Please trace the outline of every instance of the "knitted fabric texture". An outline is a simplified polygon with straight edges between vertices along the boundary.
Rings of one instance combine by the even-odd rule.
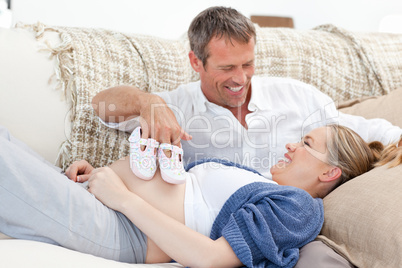
[[[269,183],[255,182],[239,189],[227,200],[214,222],[211,233],[211,238],[216,239],[222,236],[227,240],[237,256],[246,267],[294,267],[299,257],[299,248],[316,238],[320,231],[324,220],[323,204],[322,199],[314,199],[305,191],[294,187],[277,185]]]
[[[39,39],[45,31],[55,31],[60,34],[61,44],[49,44],[47,49],[60,62],[56,69],[56,74],[65,94],[70,94],[73,101],[71,112],[72,129],[69,139],[65,141],[60,150],[60,164],[64,169],[76,160],[86,159],[95,167],[104,166],[128,154],[128,134],[107,128],[100,123],[92,108],[91,99],[101,90],[123,84],[132,85],[149,92],[173,90],[182,84],[198,80],[200,76],[192,70],[188,60],[189,44],[187,37],[175,40],[170,40],[149,36],[98,29],[66,27],[51,27],[39,24],[19,26],[31,28]],[[261,28],[256,26],[257,31],[255,75],[289,77],[311,84],[334,99],[340,101],[351,98],[382,95],[402,86],[402,35],[396,35],[380,33],[353,33],[328,24],[312,30],[298,30],[286,28]],[[115,107],[104,107],[109,110]]]

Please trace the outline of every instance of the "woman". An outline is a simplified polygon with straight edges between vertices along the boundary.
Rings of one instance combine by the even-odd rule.
[[[292,267],[297,261],[297,249],[312,240],[319,233],[323,219],[321,198],[342,183],[371,169],[383,148],[379,143],[366,144],[358,135],[346,128],[334,125],[313,130],[298,143],[288,144],[284,159],[271,168],[273,183],[255,173],[243,169],[214,162],[208,162],[197,165],[189,171],[190,177],[185,184],[177,185],[166,184],[161,178],[158,170],[151,182],[136,178],[129,167],[129,159],[118,160],[109,167],[94,169],[86,162],[76,162],[65,173],[72,180],[89,181],[89,190],[98,200],[58,174],[59,178],[53,178],[57,174],[3,139],[0,139],[1,148],[8,152],[0,154],[0,212],[1,218],[0,231],[13,237],[43,241],[104,257],[122,261],[154,263],[175,260],[186,266],[252,266],[273,263],[279,266]],[[35,169],[20,172],[20,157],[27,157]],[[401,150],[394,145],[390,156]],[[44,178],[37,178],[38,168]],[[102,206],[98,199],[102,202],[112,210]],[[265,215],[273,216],[267,222]]]

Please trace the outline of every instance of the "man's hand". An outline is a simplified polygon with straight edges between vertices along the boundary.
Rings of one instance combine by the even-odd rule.
[[[156,140],[161,143],[169,143],[176,146],[181,147],[181,139],[185,140],[189,140],[192,138],[179,124],[172,110],[168,106],[164,100],[158,96],[149,94],[143,103],[142,107],[140,111],[140,121],[142,132],[141,138],[152,138]]]
[[[67,168],[65,172],[66,176],[71,180],[75,182],[83,182],[87,181],[90,177],[91,172],[95,169],[88,162],[84,160],[79,160],[81,161],[76,161]]]

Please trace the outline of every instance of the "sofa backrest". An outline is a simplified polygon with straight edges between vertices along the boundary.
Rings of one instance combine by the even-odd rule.
[[[61,164],[65,169],[73,160],[86,159],[95,166],[102,166],[128,154],[127,134],[106,128],[101,124],[91,108],[91,99],[96,93],[104,89],[121,84],[130,84],[150,92],[172,90],[181,84],[197,80],[199,75],[193,71],[188,60],[189,44],[186,37],[175,40],[169,40],[148,36],[110,31],[103,29],[95,29],[64,27],[50,27],[38,24],[33,27],[39,33],[49,31],[59,32],[62,44],[55,48],[49,46],[49,50],[60,60],[59,78],[67,91],[71,92],[74,99],[71,136],[64,144],[61,153]],[[402,85],[402,35],[396,35],[380,33],[352,33],[331,25],[324,25],[312,30],[298,30],[286,28],[257,28],[256,63],[256,75],[290,77],[312,84],[335,100],[342,101],[346,99],[385,94]]]
[[[257,28],[256,74],[280,77],[290,77],[313,85],[337,101],[341,101],[368,96],[377,96],[386,94],[402,85],[402,49],[402,35],[379,33],[360,33],[350,32],[332,25],[323,25],[311,30],[298,30],[286,28]]]

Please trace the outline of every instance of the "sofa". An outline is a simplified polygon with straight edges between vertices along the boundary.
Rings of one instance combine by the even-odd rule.
[[[100,123],[91,106],[91,98],[101,90],[121,84],[134,85],[148,92],[172,90],[181,84],[197,80],[198,76],[191,68],[188,60],[189,44],[186,36],[173,40],[138,34],[113,31],[105,29],[52,26],[39,23],[28,25],[20,24],[11,29],[0,29],[0,124],[8,128],[12,135],[26,143],[44,159],[64,169],[76,160],[85,159],[95,167],[104,166],[128,153],[127,133],[109,129]],[[334,99],[341,111],[369,118],[381,117],[402,128],[402,35],[379,33],[367,33],[351,32],[332,25],[322,25],[310,30],[299,30],[287,28],[265,28],[257,26],[256,60],[256,75],[294,78],[313,85]],[[341,186],[324,199],[325,217],[324,226],[317,240],[323,242],[356,267],[402,267],[402,214],[399,210],[402,205],[400,194],[402,187],[402,166],[390,168],[385,166],[376,168]],[[1,267],[103,267],[182,267],[177,263],[147,265],[119,263],[43,243],[15,239],[0,235]]]

